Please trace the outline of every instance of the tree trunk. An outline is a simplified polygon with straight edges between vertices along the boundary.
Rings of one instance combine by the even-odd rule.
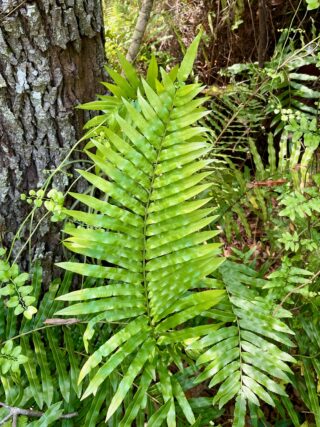
[[[19,201],[21,193],[42,185],[47,176],[46,171],[56,168],[81,134],[82,127],[87,118],[82,110],[74,110],[75,105],[94,99],[96,93],[100,90],[99,83],[103,77],[104,50],[103,45],[103,28],[100,0],[0,0],[0,226],[4,241],[8,243],[22,221],[26,212],[26,205]],[[58,242],[58,236],[50,232],[48,224],[41,230],[41,242],[36,245],[38,253],[54,250]],[[56,177],[55,186],[65,190],[69,180],[66,173]]]
[[[138,16],[133,36],[126,56],[126,59],[131,62],[134,62],[138,54],[141,45],[142,39],[149,21],[153,5],[154,0],[143,0],[143,2],[140,10]]]

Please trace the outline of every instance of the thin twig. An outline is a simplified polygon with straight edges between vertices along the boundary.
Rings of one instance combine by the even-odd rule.
[[[17,427],[18,420],[18,416],[17,414],[13,414],[12,419],[12,427]]]
[[[10,412],[8,415],[1,420],[0,421],[0,425],[2,425],[8,421],[12,416],[12,415]]]
[[[0,18],[2,18],[0,22],[1,25],[5,20],[7,18],[10,16],[17,10],[26,3],[27,0],[23,0],[12,9],[7,12],[3,12],[0,14]]]
[[[23,415],[23,416],[39,418],[43,416],[44,414],[43,412],[20,408],[18,407],[13,407],[4,403],[0,402],[0,407],[2,407],[8,410],[9,410],[9,414],[2,419],[1,421],[0,419],[0,425],[2,425],[6,422],[11,418],[12,418],[12,427],[17,427],[17,422],[19,415]],[[59,417],[59,419],[70,419],[75,417],[79,414],[76,412],[71,412],[73,413],[64,414]]]

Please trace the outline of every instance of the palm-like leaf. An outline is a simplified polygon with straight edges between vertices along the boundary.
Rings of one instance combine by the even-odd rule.
[[[295,362],[294,358],[279,348],[281,344],[292,347],[293,345],[287,334],[294,334],[278,317],[273,316],[267,303],[259,295],[258,290],[266,284],[265,280],[257,278],[257,273],[248,267],[227,261],[220,267],[221,277],[227,291],[230,305],[225,308],[227,313],[233,315],[233,323],[193,342],[189,347],[190,352],[201,352],[196,363],[204,369],[198,378],[198,382],[210,379],[210,388],[220,384],[212,402],[222,407],[236,396],[234,426],[245,426],[246,402],[259,406],[259,398],[270,405],[274,406],[273,393],[286,396],[284,388],[278,382],[286,383],[290,381],[288,374],[292,372],[286,362]],[[279,313],[285,317],[289,313],[283,310]]]
[[[213,307],[225,296],[225,291],[217,289],[205,290],[198,289],[199,282],[219,266],[224,259],[218,257],[219,244],[206,242],[216,235],[216,231],[200,231],[212,222],[211,209],[201,208],[210,200],[198,196],[210,187],[205,181],[208,173],[199,173],[210,161],[198,160],[211,150],[206,141],[205,128],[194,126],[207,112],[196,97],[203,87],[197,83],[186,85],[185,81],[190,73],[200,36],[198,36],[189,49],[180,67],[169,74],[161,69],[161,81],[156,79],[158,72],[154,64],[148,74],[148,82],[143,79],[137,82],[135,72],[125,63],[126,81],[117,79],[123,93],[112,87],[115,96],[126,96],[125,89],[136,94],[135,101],[122,100],[123,111],[115,115],[116,125],[100,128],[100,134],[91,140],[89,147],[96,148],[87,152],[95,167],[95,172],[80,171],[81,175],[97,190],[97,196],[91,196],[71,193],[73,197],[88,207],[90,211],[65,210],[66,214],[81,226],[75,227],[71,221],[64,229],[69,236],[64,244],[74,252],[94,260],[92,263],[68,262],[60,263],[61,267],[73,272],[105,280],[104,285],[97,288],[84,289],[65,295],[58,299],[76,303],[59,311],[58,315],[90,315],[90,320],[85,335],[86,345],[94,333],[94,327],[98,322],[126,320],[126,324],[116,332],[91,355],[81,370],[80,382],[90,374],[90,382],[82,398],[98,393],[105,381],[124,362],[127,368],[111,401],[107,415],[107,420],[116,412],[135,381],[140,385],[120,425],[130,425],[145,402],[144,395],[153,379],[159,378],[163,405],[150,419],[150,425],[158,425],[165,417],[169,426],[176,426],[175,402],[177,402],[189,423],[195,423],[195,418],[181,387],[168,368],[171,364],[182,365],[181,354],[175,347],[188,338],[198,337],[216,329],[214,324],[203,327],[185,327],[185,323]]]

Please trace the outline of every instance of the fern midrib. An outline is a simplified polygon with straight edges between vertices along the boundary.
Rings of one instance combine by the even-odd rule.
[[[239,354],[240,372],[240,390],[242,390],[243,386],[243,381],[242,356],[241,336],[241,331],[240,327],[239,320],[238,316],[234,313],[233,306],[232,304],[232,311],[235,316],[238,330],[238,336],[239,350]],[[231,302],[231,296],[227,286],[226,285],[226,291],[229,299]]]
[[[157,156],[156,160],[153,164],[152,177],[151,176],[150,188],[148,192],[148,198],[145,207],[144,221],[143,230],[143,268],[142,272],[143,278],[143,284],[146,302],[147,308],[147,313],[149,320],[150,327],[153,325],[153,321],[150,308],[148,292],[148,281],[146,276],[147,272],[146,269],[147,261],[146,257],[147,247],[147,223],[149,215],[149,210],[153,188],[154,181],[156,177],[155,171],[159,162],[159,158],[161,153],[163,141],[166,136],[167,132],[167,128],[170,123],[171,115],[174,104],[175,96],[174,94],[169,112],[169,114],[165,124],[165,126],[157,152]]]

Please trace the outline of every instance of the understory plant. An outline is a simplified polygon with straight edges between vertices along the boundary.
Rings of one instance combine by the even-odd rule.
[[[65,196],[55,189],[30,191],[26,202],[46,211],[53,221],[62,223],[62,236],[68,259],[57,265],[66,272],[61,280],[56,278],[44,290],[41,264],[36,262],[30,274],[20,272],[16,263],[2,249],[0,264],[0,425],[38,426],[54,425],[64,427],[81,426],[157,427],[224,425],[226,418],[233,427],[258,426],[320,426],[320,414],[317,386],[319,375],[319,351],[318,236],[317,227],[320,207],[317,175],[311,174],[318,132],[313,115],[304,111],[285,120],[278,117],[268,135],[266,153],[259,151],[257,142],[264,117],[259,109],[264,97],[241,88],[241,95],[231,92],[223,99],[216,100],[203,95],[205,87],[196,80],[188,84],[200,39],[200,33],[187,51],[182,63],[168,72],[159,67],[155,58],[151,59],[145,78],[140,76],[132,65],[119,55],[122,73],[106,68],[112,82],[103,83],[111,93],[79,107],[102,112],[86,124],[83,168],[78,170],[78,176],[86,185],[83,193],[69,191]],[[254,234],[252,219],[267,223],[259,242],[264,245],[269,238],[269,257],[265,260],[252,244],[248,251],[241,238],[249,240]],[[298,394],[305,409],[313,414],[312,422],[297,411],[292,400],[292,393]],[[226,260],[222,255],[221,246],[229,240],[238,243]],[[301,171],[296,165],[304,163],[307,167]]]
[[[197,370],[193,384],[209,381],[209,387],[217,387],[212,403],[220,408],[235,398],[234,426],[244,426],[247,402],[259,406],[259,399],[274,406],[274,395],[286,395],[284,384],[290,381],[287,372],[292,372],[286,362],[294,362],[294,358],[277,346],[293,346],[289,336],[293,332],[279,319],[289,314],[281,309],[275,318],[254,288],[264,284],[251,269],[242,268],[219,257],[220,244],[213,240],[219,232],[207,228],[214,219],[213,208],[208,208],[211,171],[205,170],[212,162],[208,157],[212,147],[206,139],[207,128],[195,124],[209,113],[201,106],[208,98],[196,96],[204,89],[200,83],[186,84],[196,53],[200,34],[191,45],[181,65],[168,73],[158,67],[153,59],[145,79],[138,77],[132,66],[123,60],[125,77],[110,72],[115,84],[108,86],[114,94],[106,105],[114,104],[112,122],[108,116],[88,143],[85,152],[92,161],[91,171],[79,170],[80,175],[91,185],[90,195],[71,193],[72,197],[89,210],[66,209],[62,212],[70,218],[63,231],[68,235],[63,244],[70,250],[85,257],[84,262],[62,262],[59,266],[74,273],[103,280],[102,286],[77,290],[58,298],[70,304],[56,315],[88,318],[88,324],[83,338],[90,354],[80,373],[79,382],[85,384],[84,399],[97,394],[119,369],[121,373],[106,414],[106,422],[121,411],[119,426],[130,426],[138,416],[152,426],[165,423],[169,426],[202,424],[196,417],[186,394],[186,386],[180,377],[188,366]],[[93,348],[90,343],[100,322],[118,323],[108,338]]]
[[[287,318],[286,323],[295,333],[294,343],[298,347],[291,352],[298,361],[292,378],[294,391],[304,403],[311,415],[307,425],[320,425],[320,408],[317,384],[319,380],[319,278],[319,198],[318,157],[320,136],[319,127],[319,35],[309,44],[304,43],[303,35],[285,30],[282,35],[273,57],[263,70],[254,64],[239,64],[231,67],[232,78],[227,90],[212,99],[212,113],[206,118],[213,130],[212,140],[216,159],[217,173],[213,181],[212,195],[218,208],[219,224],[229,245],[227,252],[232,254],[232,258],[256,270],[259,278],[269,280],[261,289],[260,294],[272,307],[275,315],[284,307],[294,315]],[[304,417],[288,399],[282,398],[276,405],[284,422],[286,411],[289,417],[288,425],[300,426]],[[263,424],[269,422],[262,412],[257,415]]]

